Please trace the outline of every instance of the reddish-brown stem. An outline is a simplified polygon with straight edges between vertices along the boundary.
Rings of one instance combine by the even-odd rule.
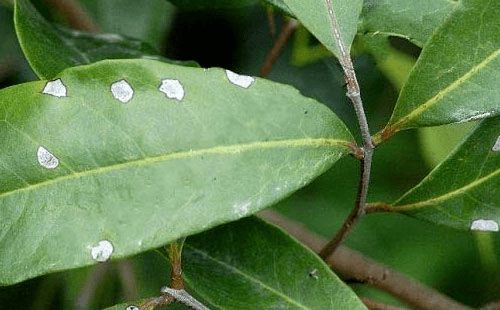
[[[277,60],[281,52],[288,41],[294,32],[298,25],[297,21],[293,19],[289,19],[283,24],[278,38],[275,42],[272,48],[269,52],[260,70],[259,77],[267,77],[272,68]]]
[[[78,1],[72,0],[47,0],[45,1],[55,6],[58,10],[68,22],[70,27],[79,30],[94,32],[99,32],[100,28],[89,13],[84,9]]]
[[[346,280],[358,283],[364,283],[388,293],[409,305],[418,309],[427,310],[470,310],[472,309],[457,302],[445,295],[380,263],[375,262],[358,252],[341,245],[326,261],[339,276]],[[314,233],[309,231],[302,225],[286,218],[272,211],[267,210],[259,213],[260,217],[279,226],[303,243],[318,253],[325,246],[326,240]]]
[[[393,212],[395,211],[393,207],[390,205],[386,203],[373,203],[366,206],[366,214],[374,213],[389,212]]]
[[[408,308],[405,308],[397,306],[386,304],[367,298],[361,298],[362,301],[368,309],[373,310],[408,310]]]

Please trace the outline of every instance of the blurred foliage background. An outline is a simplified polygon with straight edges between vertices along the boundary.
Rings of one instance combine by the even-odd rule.
[[[146,41],[169,59],[194,60],[204,67],[222,67],[248,75],[258,75],[261,66],[276,37],[271,36],[265,8],[256,6],[236,10],[194,11],[180,11],[165,0],[82,0],[81,4],[95,20],[103,32],[117,33]],[[463,303],[476,307],[500,298],[500,271],[497,263],[500,240],[497,234],[461,232],[439,227],[397,214],[374,214],[365,217],[348,238],[346,244],[372,258],[431,286]],[[43,276],[13,286],[0,288],[0,303],[4,309],[100,309],[117,303],[156,295],[161,287],[167,284],[169,272],[168,262],[157,252],[151,251],[125,261],[108,263],[92,267]],[[391,202],[417,184],[454,146],[468,130],[470,125],[455,126],[401,132],[376,149],[368,202],[384,201]],[[309,229],[331,238],[351,210],[355,198],[358,176],[357,161],[347,156],[314,182],[274,207],[285,215],[304,223]],[[315,98],[327,105],[343,120],[354,134],[359,134],[354,112],[346,96],[341,68],[335,59],[326,55],[304,66],[292,65],[292,58],[308,59],[307,50],[313,50],[318,43],[302,29],[285,48],[270,74],[268,79],[293,85],[305,95]],[[394,57],[390,67],[375,63],[375,59],[354,45],[354,61],[372,134],[381,129],[389,118],[410,63],[418,56],[419,48],[404,40],[395,39],[392,46],[406,57]],[[36,79],[23,56],[16,39],[11,8],[0,3],[0,88]],[[48,20],[58,23],[67,23],[59,11],[54,0],[48,1],[32,1]],[[395,304],[399,303],[387,295],[358,284],[352,284],[353,288],[361,295]],[[276,18],[278,33],[283,20],[277,13]],[[169,309],[179,309],[185,306],[175,305]]]

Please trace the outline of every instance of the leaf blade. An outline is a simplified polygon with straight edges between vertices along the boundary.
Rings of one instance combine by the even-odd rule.
[[[91,63],[106,59],[116,59],[149,58],[177,64],[184,64],[190,66],[199,66],[193,62],[182,62],[172,61],[162,57],[150,46],[138,40],[127,38],[117,34],[108,34],[88,33],[50,24],[41,15],[28,0],[16,0],[14,8],[14,18],[17,36],[22,49],[34,72],[42,79],[51,79],[57,74],[67,68]]]
[[[498,203],[497,192],[500,180],[500,155],[495,147],[500,136],[500,120],[498,116],[483,121],[471,135],[464,140],[462,144],[427,176],[423,181],[400,198],[389,209],[438,224],[464,230],[474,230],[474,223],[487,220],[496,223],[497,231],[500,220],[500,213],[497,207]]]
[[[331,271],[316,255],[281,230],[255,218],[247,218],[201,234],[188,237],[183,255],[184,272],[186,283],[216,309],[239,309],[253,307],[265,309],[276,307],[284,307],[288,309],[366,309],[359,300]],[[218,285],[214,286],[215,281]]]
[[[325,0],[304,1],[298,0],[283,0],[290,10],[305,27],[326,47],[338,58],[340,54],[339,46],[336,43],[333,32],[332,25]],[[362,9],[363,1],[355,0],[347,2],[333,0],[332,7],[343,43],[348,54],[349,52],[357,30],[358,20]]]
[[[429,126],[468,121],[497,115],[500,111],[500,103],[498,99],[498,90],[500,85],[494,77],[499,73],[500,39],[500,23],[495,15],[500,11],[500,5],[496,2],[489,2],[485,0],[469,0],[458,6],[443,25],[436,32],[423,50],[421,55],[405,86],[402,91],[391,119],[385,129],[377,135],[376,140],[380,140],[384,137],[402,129],[424,126]]]
[[[397,36],[406,38],[417,45],[423,47],[425,43],[432,34],[434,30],[438,27],[459,3],[445,0],[423,0],[418,2],[406,0],[384,0],[380,1],[365,1],[361,17],[362,24],[361,31],[364,35],[385,36]]]
[[[254,79],[248,89],[232,83],[226,70],[179,67],[150,60],[109,60],[87,66],[77,67],[64,71],[59,78],[67,91],[67,96],[58,97],[43,92],[52,81],[38,81],[5,89],[0,92],[0,129],[5,151],[0,156],[0,169],[5,177],[0,180],[0,244],[10,255],[1,255],[0,283],[13,283],[46,272],[93,264],[91,253],[102,241],[109,241],[113,246],[112,258],[119,258],[162,245],[177,238],[254,213],[303,186],[348,152],[347,145],[353,141],[345,126],[326,107],[300,95],[296,89],[259,79]],[[175,80],[184,88],[183,97],[168,98],[161,90],[161,80]],[[111,86],[119,81],[126,81],[134,92],[129,101],[124,103],[114,96]],[[56,250],[63,245],[66,251]],[[27,244],[18,250],[18,244]],[[42,146],[45,152],[37,152]]]

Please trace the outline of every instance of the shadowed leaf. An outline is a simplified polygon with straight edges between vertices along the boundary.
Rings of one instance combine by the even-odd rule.
[[[218,227],[214,229],[188,238],[184,246],[183,257],[183,273],[189,287],[202,297],[211,309],[315,309],[319,310],[336,309],[366,309],[351,289],[341,281],[317,255],[281,230],[254,217],[252,217]]]

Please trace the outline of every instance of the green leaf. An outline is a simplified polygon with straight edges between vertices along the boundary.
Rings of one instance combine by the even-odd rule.
[[[326,0],[311,0],[307,1],[301,0],[283,0],[293,14],[311,33],[337,57],[340,55],[339,48],[335,42],[332,26],[326,4]],[[332,6],[342,40],[348,53],[357,30],[358,20],[363,4],[363,0],[354,0],[346,1],[332,0]]]
[[[423,127],[418,129],[420,147],[422,150],[423,156],[430,167],[434,167],[447,157],[447,156],[464,138],[471,130],[475,126],[475,122],[469,122],[467,123],[451,124],[433,127]]]
[[[17,0],[15,4],[15,20],[16,30],[21,47],[32,68],[39,77],[45,79],[50,79],[63,70],[67,68],[95,62],[106,59],[143,58],[152,58],[174,63],[181,62],[169,61],[157,55],[153,48],[142,42],[115,34],[93,34],[67,29],[61,26],[56,26],[49,23],[39,14],[29,0]],[[186,65],[197,66],[191,62]]]
[[[167,0],[172,3],[176,6],[183,9],[189,9],[193,10],[202,9],[226,9],[237,8],[254,5],[260,2],[257,0],[214,0],[210,1],[202,0]]]
[[[365,0],[364,7],[361,16],[362,24],[360,28],[360,32],[371,35],[380,36],[397,36],[406,38],[422,48],[435,29],[441,24],[454,8],[459,5],[459,1],[441,0],[421,0],[417,1],[411,0]]]
[[[366,309],[351,289],[341,281],[317,255],[281,230],[254,217],[217,227],[212,230],[188,238],[184,246],[183,257],[183,274],[189,287],[214,309],[316,309],[320,310],[333,309]]]
[[[495,117],[483,121],[480,125],[452,154],[439,165],[418,185],[389,207],[390,210],[404,213],[414,217],[435,223],[465,230],[483,230],[498,231],[500,220],[500,197],[499,193],[500,185],[500,117]]]
[[[500,13],[500,2],[487,0],[464,0],[427,43],[400,96],[389,124],[374,140],[378,141],[399,130],[414,127],[439,125],[456,122],[463,122],[493,116],[500,113],[500,81],[497,77],[500,73],[500,21],[498,17]]]
[[[97,24],[101,27],[104,32],[115,33],[140,40],[147,43],[160,51],[164,46],[165,36],[174,17],[176,9],[173,5],[164,0],[150,0],[146,1],[128,0],[82,0],[80,1],[93,16]]]
[[[267,3],[277,8],[278,8],[278,10],[288,15],[293,16],[293,14],[286,4],[284,0],[261,0],[262,3]]]
[[[0,284],[14,283],[43,273],[95,263],[91,255],[105,259],[107,255],[98,256],[98,250],[111,249],[109,242],[113,245],[113,258],[119,258],[160,246],[178,238],[254,213],[289,195],[322,173],[347,152],[353,139],[342,122],[324,105],[303,96],[294,88],[265,80],[242,76],[220,69],[188,68],[145,59],[139,60],[108,60],[63,71],[57,80],[33,82],[0,90],[0,133],[2,148],[0,160],[0,247],[5,255],[0,255]]]

